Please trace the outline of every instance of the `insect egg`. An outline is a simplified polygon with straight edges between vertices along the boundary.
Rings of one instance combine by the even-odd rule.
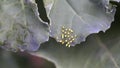
[[[76,35],[74,35],[74,33],[72,29],[68,28],[66,28],[63,26],[61,30],[61,39],[60,37],[61,40],[59,42],[66,45],[68,47],[70,47],[72,42],[74,42],[74,41],[76,37]]]

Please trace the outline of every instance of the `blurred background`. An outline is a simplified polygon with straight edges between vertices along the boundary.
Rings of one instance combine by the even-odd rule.
[[[55,65],[51,62],[44,59],[43,58],[31,55],[26,52],[16,52],[16,53],[3,50],[4,49],[0,49],[0,68],[55,68]]]

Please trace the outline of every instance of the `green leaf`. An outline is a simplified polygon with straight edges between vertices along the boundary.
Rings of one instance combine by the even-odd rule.
[[[54,64],[55,62],[56,68],[120,68],[120,52],[119,54],[120,46],[120,21],[119,17],[120,13],[119,14],[120,10],[120,6],[118,7],[117,8],[117,13],[115,18],[115,22],[113,22],[111,28],[105,32],[106,33],[101,32],[98,34],[93,34],[87,37],[86,41],[81,43],[82,44],[79,44],[74,47],[66,48],[68,47],[63,46],[54,39],[52,38],[50,38],[50,40],[42,45],[40,50],[38,51],[40,52],[35,52],[31,54],[33,54],[47,59],[53,62]]]
[[[102,32],[97,35],[98,34],[95,34],[88,36],[87,40],[85,40],[87,41],[73,47],[68,48],[64,46],[60,46],[62,45],[58,43],[53,39],[50,39],[49,42],[45,43],[41,46],[41,49],[37,52],[31,53],[33,54],[47,59],[53,62],[54,64],[55,62],[56,68],[120,68],[120,52],[119,54],[120,46],[120,31],[115,29],[112,29],[106,32],[107,33],[102,33]]]
[[[33,1],[35,0],[1,0],[0,3],[0,42],[4,44],[0,46],[3,48],[9,50],[15,50],[15,51],[20,49],[22,51],[26,50],[31,51],[35,51],[39,48],[40,44],[48,40],[49,36],[49,28],[47,24],[47,23],[44,22],[39,18],[39,14],[37,10],[37,6],[35,2]]]
[[[115,8],[111,3],[110,5],[109,0],[78,0],[80,1],[76,0],[47,0],[49,1],[44,0],[44,1],[48,15],[48,16],[50,19],[51,24],[50,27],[51,33],[50,31],[50,36],[56,39],[58,41],[56,42],[61,42],[67,46],[74,46],[79,43],[86,40],[84,39],[89,35],[93,33],[98,33],[100,31],[104,31],[104,32],[109,28],[110,28],[111,23],[114,19]],[[74,33],[69,33],[70,31],[68,30],[72,30],[73,32]],[[66,38],[65,36],[66,34]],[[64,35],[64,39],[63,37]]]
[[[119,54],[120,48],[120,21],[119,17],[120,13],[119,14],[120,10],[120,6],[116,8],[118,9],[116,10],[118,10],[115,18],[115,22],[113,22],[111,28],[105,32],[106,33],[101,32],[98,34],[93,34],[87,37],[86,41],[73,47],[68,48],[64,46],[63,46],[55,40],[56,39],[50,38],[50,40],[49,41],[43,44],[42,45],[39,51],[37,52],[33,52],[32,54],[45,58],[53,62],[54,64],[55,62],[56,68],[120,68],[120,52]]]

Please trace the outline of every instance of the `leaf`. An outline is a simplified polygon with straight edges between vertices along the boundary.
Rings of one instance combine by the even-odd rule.
[[[62,42],[60,43],[64,44],[69,47],[72,46],[76,46],[74,45],[81,43],[79,42],[85,41],[85,38],[89,35],[93,33],[99,33],[97,32],[101,31],[105,32],[108,28],[109,30],[111,23],[114,19],[115,8],[111,3],[110,5],[109,0],[79,0],[47,0],[49,1],[44,0],[46,7],[47,12],[50,19],[51,24],[50,27],[51,33],[50,31],[50,36],[56,39],[58,43],[59,42]],[[70,32],[71,31],[73,32]]]
[[[32,54],[45,58],[55,63],[56,67],[57,68],[120,68],[120,52],[119,54],[120,50],[120,29],[119,31],[120,27],[120,4],[117,8],[117,10],[115,16],[115,20],[112,24],[111,28],[105,32],[106,33],[101,32],[98,34],[93,34],[88,36],[85,42],[81,42],[83,43],[77,45],[74,47],[66,48],[68,47],[62,46],[61,45],[61,44],[56,41],[56,40],[52,38],[51,37],[49,41],[41,45],[41,49],[37,52],[33,52]]]
[[[1,47],[7,50],[11,50],[15,51],[18,50],[25,51],[23,50],[31,51],[35,51],[39,48],[40,44],[48,40],[49,36],[49,29],[48,25],[39,18],[39,14],[37,10],[37,6],[35,2],[32,0],[1,0],[0,5],[0,39]]]
[[[89,36],[88,37],[86,41],[80,44],[75,46],[76,47],[72,47],[68,48],[64,46],[60,46],[61,44],[56,42],[54,39],[50,39],[49,42],[45,43],[42,46],[41,44],[41,49],[37,52],[33,52],[32,54],[45,58],[53,62],[54,64],[55,62],[56,68],[120,68],[120,52],[119,54],[120,48],[120,30],[116,30],[119,28],[120,24],[116,24],[118,25],[114,26],[115,29],[113,29],[113,27],[105,33],[93,34]]]

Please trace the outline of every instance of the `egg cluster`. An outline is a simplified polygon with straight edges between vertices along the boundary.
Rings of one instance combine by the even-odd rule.
[[[58,41],[63,44],[64,44],[68,47],[72,46],[70,44],[75,40],[76,36],[75,34],[74,36],[74,31],[72,29],[68,28],[66,28],[63,26],[61,30],[61,40]]]

